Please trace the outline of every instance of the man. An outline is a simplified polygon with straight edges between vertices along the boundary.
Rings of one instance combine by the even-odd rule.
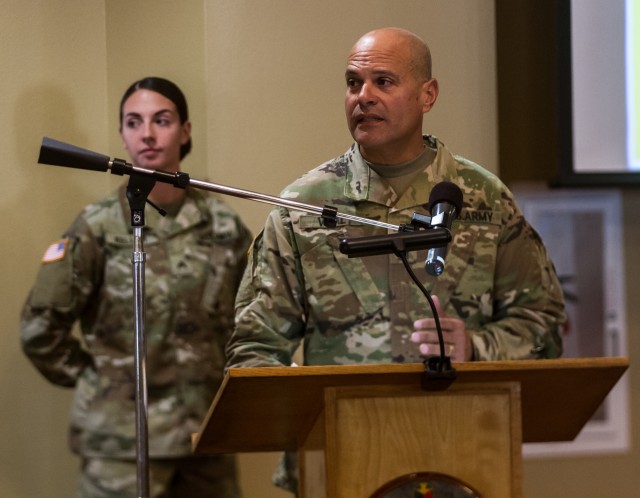
[[[510,192],[494,175],[465,159],[452,155],[439,139],[422,135],[423,116],[433,107],[438,95],[438,81],[431,76],[431,57],[427,45],[414,34],[394,27],[367,32],[352,48],[347,62],[345,107],[348,125],[356,143],[343,155],[321,165],[284,190],[282,197],[320,206],[327,204],[337,206],[338,211],[394,224],[407,223],[414,212],[428,214],[426,203],[432,187],[443,180],[458,184],[464,195],[462,213],[454,225],[444,273],[438,277],[428,276],[423,267],[424,251],[408,254],[417,274],[435,296],[449,353],[454,361],[559,357],[561,353],[560,330],[565,318],[562,291],[541,240],[524,219]],[[437,353],[437,337],[428,304],[406,275],[401,263],[392,255],[349,259],[337,250],[341,238],[381,233],[381,229],[339,221],[337,228],[326,228],[318,217],[278,207],[269,216],[265,228],[255,241],[236,303],[236,329],[227,349],[229,367],[291,364],[291,354],[304,338],[304,364],[332,364],[419,361],[420,355]]]
[[[431,75],[431,57],[427,45],[413,33],[393,27],[367,32],[352,48],[347,62],[345,106],[347,122],[355,143],[344,155],[326,162],[285,189],[281,196],[309,204],[337,206],[339,212],[398,225],[409,222],[413,213],[429,214],[427,203],[432,188],[442,180],[457,184],[463,192],[463,207],[458,221],[454,222],[444,273],[438,277],[428,276],[424,268],[425,251],[408,253],[411,267],[434,296],[447,348],[453,361],[541,358],[558,357],[561,353],[560,330],[565,318],[563,296],[555,272],[540,238],[526,222],[508,189],[492,174],[466,159],[452,155],[438,138],[422,135],[423,116],[436,104],[439,83]],[[421,355],[438,354],[438,341],[430,307],[394,254],[350,259],[339,251],[340,239],[387,233],[367,224],[339,221],[335,229],[324,226],[318,216],[278,207],[272,211],[261,234],[255,240],[236,300],[236,328],[227,348],[227,367],[291,365],[293,353],[304,338],[304,365],[421,361]],[[276,478],[279,484],[294,490],[295,482]]]

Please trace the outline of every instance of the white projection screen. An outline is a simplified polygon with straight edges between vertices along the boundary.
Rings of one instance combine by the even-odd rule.
[[[640,0],[567,0],[559,15],[559,23],[560,65],[560,147],[561,183],[573,185],[640,185]]]

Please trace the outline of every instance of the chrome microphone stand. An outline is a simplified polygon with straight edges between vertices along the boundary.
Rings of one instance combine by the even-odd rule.
[[[126,195],[129,202],[131,215],[131,225],[133,232],[133,248],[132,253],[134,304],[135,332],[135,370],[136,396],[136,455],[137,477],[137,494],[139,498],[147,498],[149,494],[149,465],[147,411],[148,405],[146,375],[146,346],[145,323],[145,268],[146,256],[143,245],[143,231],[145,224],[145,207],[148,202],[147,198],[156,183],[153,178],[134,175],[130,177],[127,187]]]

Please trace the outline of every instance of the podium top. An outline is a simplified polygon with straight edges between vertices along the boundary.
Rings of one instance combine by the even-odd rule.
[[[367,364],[361,365],[237,368],[228,371],[200,431],[194,438],[194,452],[199,453],[223,453],[287,450],[297,449],[298,436],[308,429],[322,409],[325,388],[347,386],[419,386],[424,366],[420,364]],[[574,439],[628,367],[628,358],[602,358],[539,360],[518,360],[487,362],[469,362],[453,364],[458,374],[454,384],[516,381],[520,382],[523,442],[565,441]]]

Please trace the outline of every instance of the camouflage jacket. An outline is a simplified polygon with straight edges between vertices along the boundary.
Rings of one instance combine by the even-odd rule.
[[[413,212],[428,215],[426,202],[434,185],[445,180],[459,185],[464,195],[462,214],[453,224],[445,270],[439,277],[428,276],[424,268],[426,250],[408,253],[410,265],[432,295],[438,296],[446,314],[463,319],[471,335],[475,360],[551,358],[561,355],[561,327],[565,319],[563,294],[542,240],[523,217],[511,193],[498,178],[472,162],[453,155],[435,137],[425,136],[426,143],[437,151],[434,161],[416,177],[411,186],[399,199],[391,187],[366,164],[355,144],[343,155],[316,168],[285,189],[281,197],[317,206],[334,205],[339,212],[398,225],[409,223]],[[304,338],[304,363],[308,365],[421,361],[415,346],[408,340],[416,319],[432,316],[428,303],[395,255],[375,256],[383,267],[383,279],[364,258],[349,258],[339,251],[340,239],[386,233],[386,229],[349,221],[339,222],[336,228],[324,228],[319,216],[278,207],[271,212],[263,231],[255,240],[236,301],[236,328],[227,349],[228,367],[291,365],[292,353]]]
[[[24,352],[43,375],[54,384],[75,387],[69,442],[74,451],[89,456],[135,457],[135,327],[132,260],[133,242],[129,206],[123,186],[117,193],[85,208],[65,233],[61,241],[48,250],[21,316],[21,339]],[[248,230],[230,208],[213,197],[188,189],[185,200],[176,216],[163,218],[153,209],[147,207],[143,241],[145,254],[145,322],[149,456],[180,456],[191,452],[190,435],[198,430],[221,380],[224,363],[224,346],[233,328],[233,302],[246,261],[246,252],[251,240]],[[81,338],[71,332],[74,322],[79,322]]]

